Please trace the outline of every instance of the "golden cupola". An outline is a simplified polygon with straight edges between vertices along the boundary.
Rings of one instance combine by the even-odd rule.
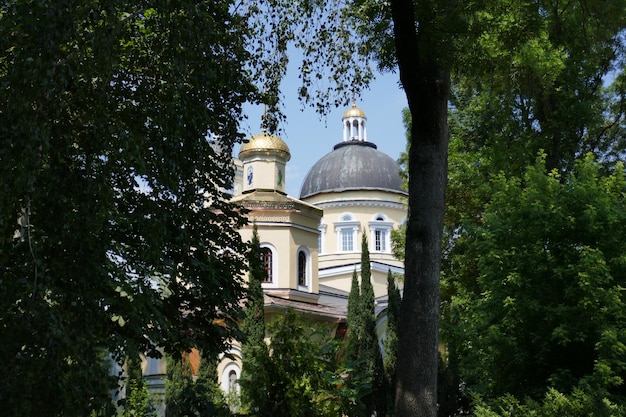
[[[286,163],[291,157],[289,149],[286,143],[279,137],[265,132],[252,136],[246,143],[242,144],[238,156],[243,165],[243,185],[242,190],[244,193],[256,190],[272,190],[285,193],[285,171]]]
[[[351,108],[345,111],[342,118],[343,128],[343,142],[357,141],[362,142],[367,142],[366,123],[367,118],[364,112],[353,103]]]

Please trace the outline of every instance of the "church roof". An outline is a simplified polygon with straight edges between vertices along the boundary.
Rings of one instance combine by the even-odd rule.
[[[307,174],[303,182],[300,195],[301,199],[322,193],[331,192],[338,192],[350,190],[381,190],[401,193],[405,194],[401,187],[402,183],[399,173],[399,167],[395,160],[377,149],[376,145],[370,142],[362,141],[347,141],[335,145],[334,149],[314,164]]]
[[[239,152],[239,158],[242,159],[248,153],[259,151],[263,152],[270,151],[276,151],[284,153],[287,155],[287,161],[290,157],[290,151],[286,143],[279,137],[265,132],[252,136],[247,143],[243,143]]]
[[[322,210],[313,205],[307,203],[296,199],[285,194],[274,190],[255,190],[255,191],[240,194],[230,200],[250,210],[258,209],[273,210],[296,210],[321,216]]]
[[[356,106],[355,102],[351,108],[350,108],[344,112],[342,119],[344,119],[352,117],[357,117],[366,119],[366,116],[364,112]]]

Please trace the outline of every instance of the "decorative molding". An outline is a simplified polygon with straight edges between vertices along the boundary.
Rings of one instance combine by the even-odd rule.
[[[332,277],[338,275],[348,274],[352,274],[356,268],[357,273],[361,271],[361,263],[353,263],[349,264],[331,267],[326,268],[318,270],[318,275],[319,279]],[[404,268],[378,262],[370,262],[371,270],[386,273],[390,269],[393,273],[404,274]]]
[[[406,205],[403,203],[381,200],[343,200],[341,201],[324,202],[316,203],[315,206],[324,209],[328,208],[351,207],[357,206],[380,207],[389,208],[401,210],[406,210]]]
[[[257,221],[256,218],[251,217],[249,220],[250,225],[256,221],[257,226],[265,226],[278,227],[285,228],[285,227],[289,228],[293,228],[309,232],[316,234],[319,234],[319,230],[317,229],[304,226],[290,222]]]

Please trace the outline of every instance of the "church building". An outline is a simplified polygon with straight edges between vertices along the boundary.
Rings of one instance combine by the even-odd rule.
[[[240,231],[245,242],[251,240],[253,224],[256,224],[261,245],[263,261],[267,274],[263,284],[266,320],[271,321],[273,316],[288,308],[315,320],[328,322],[340,327],[345,323],[348,297],[353,271],[361,272],[361,235],[366,234],[369,245],[373,287],[377,301],[377,314],[386,308],[387,284],[387,271],[402,275],[403,263],[394,257],[391,250],[391,231],[399,227],[406,219],[406,198],[396,161],[377,149],[376,145],[367,139],[366,114],[354,105],[342,117],[343,137],[332,150],[313,165],[303,181],[299,198],[288,196],[285,191],[286,167],[291,155],[289,147],[281,138],[264,132],[254,136],[241,146],[235,165],[237,169],[234,201],[248,209],[249,225]],[[241,356],[239,347],[235,345],[228,358],[224,357],[218,367],[219,382],[226,393],[233,387],[232,381],[239,377],[241,370]],[[378,331],[384,332],[385,322],[382,314]]]

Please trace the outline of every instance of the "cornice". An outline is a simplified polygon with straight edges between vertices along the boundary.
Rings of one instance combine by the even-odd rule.
[[[361,207],[365,206],[370,207],[378,207],[391,208],[401,210],[406,210],[406,205],[403,203],[390,201],[380,200],[343,200],[341,201],[336,201],[324,202],[316,203],[315,206],[321,209],[333,208],[354,207]]]

